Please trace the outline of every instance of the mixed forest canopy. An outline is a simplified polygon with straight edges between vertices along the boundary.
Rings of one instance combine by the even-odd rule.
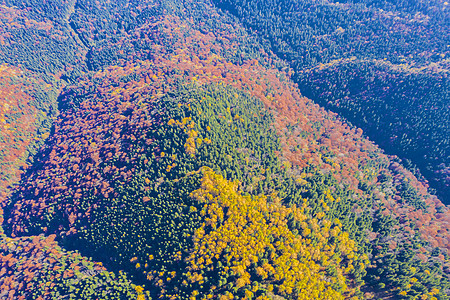
[[[323,106],[343,116],[353,124],[363,129],[366,135],[377,143],[388,153],[398,155],[410,169],[424,176],[436,193],[446,204],[450,204],[450,179],[449,174],[450,160],[450,125],[449,121],[450,85],[449,73],[450,61],[450,5],[443,1],[349,1],[263,0],[254,1],[236,0],[213,0],[218,6],[236,15],[246,27],[250,28],[258,35],[268,51],[272,51],[285,60],[295,72],[292,78],[298,84],[302,94]]]
[[[0,299],[438,299],[450,299],[450,217],[445,196],[448,189],[448,54],[448,10],[445,2],[329,1],[180,1],[0,0]]]

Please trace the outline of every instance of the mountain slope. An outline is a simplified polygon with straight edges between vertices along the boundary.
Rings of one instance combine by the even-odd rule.
[[[259,36],[266,49],[270,49],[288,62],[295,72],[294,78],[303,94],[323,106],[342,115],[355,125],[363,129],[367,135],[389,153],[397,155],[408,162],[411,168],[419,169],[439,197],[446,204],[450,203],[450,185],[448,173],[450,141],[449,114],[449,31],[450,17],[448,3],[443,1],[337,1],[269,1],[214,0],[217,5],[235,15]]]
[[[55,77],[63,86],[58,98],[59,112],[48,140],[3,205],[5,234],[1,243],[30,239],[39,234],[55,236],[64,257],[76,250],[118,274],[125,270],[129,279],[120,277],[97,285],[94,296],[86,292],[82,297],[101,298],[102,291],[119,291],[116,297],[210,298],[271,298],[275,297],[317,299],[434,297],[448,300],[448,210],[436,197],[429,194],[426,185],[363,136],[361,131],[301,95],[296,85],[290,80],[285,63],[268,52],[232,18],[207,2],[172,2],[116,3],[102,9],[103,4],[78,1],[68,20],[88,49],[80,72],[67,71]],[[42,289],[40,297],[51,299],[58,294]],[[130,279],[136,286],[122,287]],[[86,282],[79,288],[88,290],[90,283]],[[40,280],[49,281],[45,271]],[[76,269],[62,263],[63,269]],[[7,289],[19,291],[12,284]]]

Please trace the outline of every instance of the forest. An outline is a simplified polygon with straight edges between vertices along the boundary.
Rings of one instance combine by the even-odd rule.
[[[340,1],[336,2],[295,0],[291,1],[275,1],[213,0],[218,6],[236,15],[244,24],[258,35],[267,51],[272,51],[286,60],[295,73],[292,78],[297,83],[302,94],[324,107],[341,115],[354,125],[363,129],[366,135],[387,152],[403,159],[406,166],[420,177],[424,177],[446,205],[450,203],[449,154],[450,145],[449,106],[450,97],[449,90],[450,25],[449,4],[442,1]]]
[[[82,0],[61,2],[4,0],[0,6],[0,167],[0,299],[443,299],[450,299],[450,214],[443,195],[448,154],[448,88],[444,26],[448,13],[433,8],[441,2],[422,2],[411,8],[407,3],[367,1],[316,5],[307,1],[123,1],[110,2]],[[300,61],[298,47],[310,47],[311,36],[345,22],[355,22],[360,28],[335,43],[342,45],[326,55],[326,36],[310,50],[312,56]],[[375,48],[381,41],[407,57],[409,65],[400,67],[400,61],[378,59],[387,49]],[[428,33],[427,43],[441,52],[433,57],[426,46],[408,48],[397,40],[414,43]],[[408,17],[418,10],[417,22],[434,24],[418,32]],[[309,25],[295,29],[291,12]],[[412,31],[385,34],[400,23]],[[356,51],[357,35],[366,39]],[[357,123],[362,118],[373,128]],[[399,19],[393,19],[390,11],[398,12]],[[385,144],[370,136],[375,133]]]

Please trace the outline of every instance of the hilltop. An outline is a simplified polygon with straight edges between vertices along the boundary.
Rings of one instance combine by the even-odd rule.
[[[152,1],[103,3],[77,0],[66,3],[4,1],[0,9],[5,12],[1,35],[2,66],[0,91],[10,99],[1,112],[3,120],[1,165],[9,166],[1,183],[3,220],[0,248],[0,285],[6,299],[149,299],[272,298],[301,299],[449,299],[449,209],[429,191],[428,184],[366,137],[364,131],[305,97],[292,68],[234,17],[207,1]],[[30,54],[23,45],[36,46]],[[12,148],[14,139],[22,141]]]

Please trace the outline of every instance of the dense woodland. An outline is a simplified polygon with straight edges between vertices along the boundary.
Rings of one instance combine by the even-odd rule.
[[[362,110],[365,106],[341,100],[350,77],[372,80],[364,76],[370,72],[381,90],[391,88],[412,93],[409,83],[429,82],[415,69],[394,69],[393,64],[349,59],[317,67],[312,63],[299,79],[298,67],[276,57],[287,58],[247,31],[235,18],[206,1],[86,1],[47,2],[3,1],[2,9],[0,88],[2,94],[0,143],[2,227],[0,245],[0,297],[7,299],[278,299],[450,299],[450,219],[448,208],[430,192],[425,179],[395,156],[389,156],[364,136],[363,131],[301,95],[327,96],[345,114],[358,109],[373,123],[374,114]],[[360,86],[352,86],[351,93],[361,102],[382,102],[383,95],[377,89],[378,100]],[[444,132],[432,131],[443,143],[430,146],[429,152],[436,160],[447,151]],[[437,89],[420,89],[417,93],[432,95],[447,81],[425,66]],[[445,118],[445,94],[441,99],[442,109],[414,116],[426,124],[430,113],[434,119]],[[424,144],[432,127],[404,127],[412,131],[421,129]],[[411,132],[382,125],[385,135]],[[411,53],[419,66],[435,59]],[[431,33],[430,43],[442,46],[442,37]],[[370,105],[374,112],[398,103]],[[396,9],[408,14],[408,6],[396,5]],[[356,10],[353,14],[363,21],[367,16]],[[304,12],[294,3],[286,9]],[[413,154],[415,143],[404,143]],[[419,7],[426,13],[433,3]],[[339,77],[334,70],[350,73]],[[404,87],[394,82],[403,77]],[[311,88],[298,90],[299,83]],[[379,43],[367,36],[368,43]],[[436,12],[439,19],[447,16]]]
[[[424,176],[436,193],[446,204],[450,203],[449,151],[450,147],[449,103],[450,5],[443,1],[358,1],[346,0],[336,2],[295,0],[291,1],[262,0],[258,1],[232,0],[213,0],[222,8],[234,14],[261,38],[266,50],[270,50],[286,60],[295,71],[294,79],[303,95],[312,99],[317,103],[343,116],[354,125],[363,129],[365,134],[389,153],[400,156],[411,169]]]

